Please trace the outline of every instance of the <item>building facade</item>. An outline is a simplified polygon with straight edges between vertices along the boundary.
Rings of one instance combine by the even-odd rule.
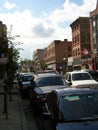
[[[70,26],[72,30],[72,51],[73,63],[73,67],[78,67],[80,69],[84,67],[85,68],[91,68],[91,57],[90,55],[91,51],[90,36],[90,26],[89,17],[80,17],[76,19]]]
[[[44,55],[44,60],[47,67],[47,69],[53,69],[59,71],[63,71],[61,72],[66,73],[64,72],[68,70],[66,70],[68,65],[68,57],[71,57],[72,55],[72,48],[71,50],[72,46],[71,47],[72,43],[71,41],[67,41],[67,39],[64,39],[64,41],[56,40],[55,40],[47,47],[45,52]]]
[[[98,70],[98,0],[97,0],[96,9],[90,12],[90,28],[91,42],[92,57],[92,68],[96,70]]]
[[[38,49],[33,52],[34,62],[34,66],[35,66],[34,70],[36,71],[37,70],[41,70],[42,69],[43,59],[43,53],[46,51],[43,49]]]

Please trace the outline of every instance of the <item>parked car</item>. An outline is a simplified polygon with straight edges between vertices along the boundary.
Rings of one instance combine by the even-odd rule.
[[[98,82],[93,79],[93,77],[88,73],[90,72],[83,71],[79,70],[81,71],[77,71],[67,72],[65,75],[65,79],[66,83],[72,87],[76,87],[77,85],[77,87],[82,85],[82,86],[86,87],[89,86],[89,87],[93,85],[96,86],[97,85],[98,87]]]
[[[47,98],[47,102],[45,104],[45,110],[42,114],[42,129],[45,130],[98,130],[98,89],[77,88],[76,88],[66,88],[62,89],[58,89],[54,90],[49,94]]]
[[[31,85],[31,81],[33,77],[34,79],[34,75],[30,73],[25,73],[27,74],[23,74],[21,77],[19,86],[20,92],[22,97],[24,97],[28,95],[28,90]]]
[[[82,71],[89,72],[90,73],[94,80],[96,80],[98,83],[98,71],[94,70],[93,70],[86,69]]]
[[[21,84],[21,82],[22,76],[26,74],[27,73],[18,73],[17,78],[19,87]]]
[[[49,72],[48,74],[44,74],[36,76],[35,80],[34,83],[35,81],[35,86],[32,85],[29,90],[30,103],[34,106],[33,107],[37,112],[40,111],[46,101],[47,97],[47,96],[51,91],[55,89],[60,88],[68,87],[68,86],[65,82],[63,78],[59,75],[56,75],[52,73],[50,74]]]

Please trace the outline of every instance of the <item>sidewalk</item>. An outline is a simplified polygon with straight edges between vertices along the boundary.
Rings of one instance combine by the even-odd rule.
[[[0,130],[28,130],[26,119],[24,113],[22,106],[22,103],[20,95],[18,89],[18,85],[16,84],[13,85],[12,92],[12,102],[10,99],[10,94],[7,94],[7,100],[8,108],[8,118],[6,118],[7,116],[6,116],[7,114],[2,112],[4,111],[4,97],[2,85],[2,80],[0,83]]]

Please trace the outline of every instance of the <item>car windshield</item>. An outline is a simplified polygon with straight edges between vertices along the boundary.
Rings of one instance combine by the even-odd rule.
[[[79,74],[74,74],[72,75],[72,79],[73,81],[82,80],[91,80],[91,76],[87,73],[77,73]]]
[[[22,81],[31,81],[32,79],[32,75],[28,75],[30,76],[24,76],[22,77]]]
[[[98,121],[98,93],[96,94],[82,94],[76,95],[62,96],[60,99],[59,107],[60,111],[59,116],[60,120],[65,121],[63,122],[68,121],[74,121],[78,120],[76,121],[89,120],[93,120],[97,119]]]
[[[65,85],[65,83],[63,79],[64,78],[58,77],[42,77],[38,78],[35,82],[37,87],[43,86],[47,86],[60,85]]]

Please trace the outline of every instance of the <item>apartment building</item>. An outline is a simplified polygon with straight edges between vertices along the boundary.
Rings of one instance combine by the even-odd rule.
[[[90,29],[91,43],[92,57],[92,68],[96,70],[98,70],[98,0],[97,0],[96,9],[90,12]]]
[[[45,63],[47,67],[47,69],[52,69],[60,71],[62,71],[64,74],[67,68],[68,69],[67,67],[68,65],[68,57],[71,57],[72,55],[72,50],[71,48],[72,42],[67,40],[68,39],[64,39],[64,41],[59,40],[55,40],[47,47],[45,52],[43,56]]]
[[[74,22],[70,24],[70,26],[72,30],[72,51],[73,63],[73,67],[76,67],[80,69],[83,68],[91,68],[91,55],[90,57],[91,51],[90,36],[90,22],[89,17],[80,17],[78,18],[74,21]]]

